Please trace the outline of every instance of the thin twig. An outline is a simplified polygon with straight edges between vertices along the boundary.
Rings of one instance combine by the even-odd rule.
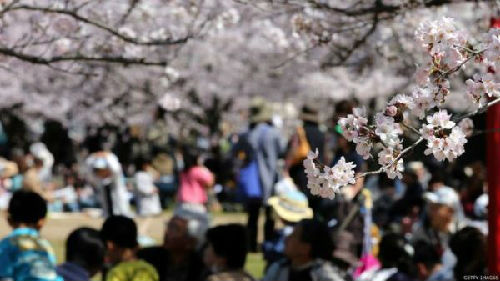
[[[402,125],[413,132],[419,135],[420,135],[420,134],[419,130],[418,130],[410,125],[406,124],[403,122],[401,122]]]

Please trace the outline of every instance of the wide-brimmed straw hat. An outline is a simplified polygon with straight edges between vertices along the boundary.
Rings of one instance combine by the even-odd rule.
[[[304,121],[307,121],[315,123],[319,123],[319,113],[317,109],[311,106],[305,105],[304,107],[303,105],[300,115],[300,119]]]
[[[298,222],[303,219],[313,218],[313,213],[312,209],[308,207],[308,203],[307,198],[304,194],[299,191],[291,190],[280,195],[272,197],[268,199],[268,203],[273,209],[279,217],[289,222],[293,223]]]
[[[250,107],[249,121],[252,123],[267,122],[271,120],[272,120],[273,114],[272,108],[270,106],[263,98],[257,97],[253,99],[252,99]]]

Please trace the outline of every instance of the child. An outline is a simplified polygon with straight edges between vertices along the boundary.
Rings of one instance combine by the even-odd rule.
[[[156,215],[161,213],[160,198],[159,200],[158,190],[154,183],[156,171],[153,168],[150,160],[146,158],[138,158],[136,165],[137,172],[134,177],[136,187],[137,209],[139,215],[143,216]]]
[[[12,233],[5,238],[0,243],[0,280],[28,280],[63,281],[56,273],[56,259],[52,248],[47,240],[41,238],[39,232],[44,224],[47,211],[47,203],[39,194],[29,191],[19,191],[14,193],[9,203],[8,210],[8,223],[13,229]]]
[[[102,269],[104,263],[105,247],[98,230],[91,228],[78,228],[69,235],[66,244],[66,262],[57,267],[57,273],[66,281],[88,281],[97,273]]]
[[[209,170],[200,164],[200,158],[198,153],[195,149],[187,148],[183,152],[184,168],[180,176],[180,187],[178,193],[178,200],[181,204],[188,203],[186,204],[205,205],[207,202],[208,198],[206,189],[212,186],[214,182],[214,176]]]
[[[138,259],[136,255],[138,250],[138,232],[136,224],[132,219],[122,216],[110,216],[104,223],[101,231],[101,235],[107,248],[107,252],[106,261],[112,265],[111,270],[107,273],[105,281],[158,281],[158,275],[153,266],[143,261]]]

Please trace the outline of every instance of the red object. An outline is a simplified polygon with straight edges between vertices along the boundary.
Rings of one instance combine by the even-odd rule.
[[[500,132],[495,132],[487,134],[487,160],[488,182],[488,194],[489,198],[488,215],[488,268],[490,274],[500,274],[500,205],[500,150]],[[487,118],[487,129],[500,128],[500,104],[496,104],[488,109]]]
[[[489,198],[488,211],[488,268],[490,274],[500,274],[500,216],[497,214],[500,214],[500,158],[500,132],[495,132],[487,134],[487,161],[488,183],[488,200]],[[487,118],[487,129],[500,128],[500,105],[496,104],[488,109]],[[500,28],[500,18],[491,18],[490,23],[490,27],[495,28]],[[488,71],[494,73],[495,69],[488,69]]]
[[[490,21],[490,27],[493,28],[500,28],[500,18],[491,18]]]

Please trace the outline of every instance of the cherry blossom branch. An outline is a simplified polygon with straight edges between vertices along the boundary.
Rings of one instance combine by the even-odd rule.
[[[399,160],[414,149],[425,140],[420,132],[414,128],[403,123],[400,123],[404,126],[410,129],[420,135],[419,139],[409,146],[400,152],[398,156],[388,165],[384,167],[379,168],[378,170],[362,173],[356,176],[356,179],[365,177],[369,175],[378,174],[385,172],[384,168],[390,167],[397,164]],[[466,118],[469,118],[479,114],[483,113],[490,107],[500,102],[500,98],[497,99],[489,103],[479,111],[474,112],[466,115],[458,119],[457,121],[460,121]],[[491,129],[478,131],[470,136],[470,137],[485,133],[496,132],[500,132],[500,128],[494,128],[496,129]]]
[[[71,56],[56,56],[48,58],[40,57],[32,55],[14,51],[13,49],[2,47],[0,47],[0,53],[7,56],[14,57],[23,61],[36,64],[41,64],[45,65],[55,63],[67,61],[95,62],[99,62],[115,64],[132,65],[159,66],[164,66],[168,65],[168,61],[149,61],[144,58],[130,58],[119,56],[100,57],[94,56],[77,55]]]
[[[119,38],[128,43],[139,45],[153,46],[154,45],[172,45],[185,43],[190,39],[190,35],[183,38],[175,39],[168,39],[147,41],[142,41],[132,37],[125,35],[114,29],[106,25],[90,19],[86,17],[79,15],[76,11],[72,11],[64,9],[51,8],[45,7],[39,7],[24,5],[21,5],[10,8],[10,10],[18,10],[37,11],[50,14],[60,14],[69,16],[78,21],[91,25],[107,32]]]
[[[370,124],[365,108],[354,108],[352,113],[340,119],[339,124],[342,129],[342,134],[347,140],[356,144],[356,152],[365,159],[373,157],[374,150],[377,150],[379,169],[360,174],[355,177],[352,168],[353,163],[339,163],[331,168],[310,161],[317,157],[317,153],[308,157],[304,164],[309,181],[313,182],[314,187],[330,188],[335,191],[354,180],[372,174],[387,173],[389,178],[401,177],[404,170],[403,158],[424,141],[428,144],[424,155],[432,154],[439,161],[447,160],[452,161],[465,152],[464,146],[473,132],[473,121],[468,118],[484,112],[490,107],[500,102],[500,83],[497,83],[491,73],[481,75],[475,74],[473,78],[466,81],[470,100],[480,108],[452,121],[452,115],[442,108],[450,91],[449,75],[457,72],[469,61],[480,56],[478,61],[486,65],[489,71],[492,65],[500,64],[500,30],[489,30],[485,44],[486,48],[478,51],[470,47],[470,40],[457,28],[453,19],[444,18],[436,21],[423,23],[415,33],[417,39],[428,56],[428,62],[417,73],[416,78],[419,87],[414,90],[411,95],[399,94],[389,101],[383,111],[376,114]],[[403,128],[410,130],[419,136],[418,140],[405,148],[400,136],[404,134]],[[411,114],[419,118],[419,129],[406,124],[405,119]],[[314,191],[322,196],[330,194],[321,189]],[[340,174],[329,175],[334,170]]]
[[[424,3],[421,4],[415,1],[402,2],[402,4],[396,5],[388,5],[384,4],[380,5],[374,5],[370,7],[363,7],[355,9],[351,8],[340,8],[332,6],[326,2],[322,1],[320,2],[316,0],[308,0],[307,2],[310,6],[318,9],[322,9],[340,14],[347,16],[354,17],[358,17],[367,15],[375,13],[394,13],[411,8],[427,7],[427,8],[440,6],[452,3],[465,2],[476,2],[478,1],[466,0],[441,0],[421,1]],[[379,2],[378,0],[373,2]]]
[[[491,101],[484,106],[479,108],[476,110],[470,113],[464,115],[460,117],[457,121],[459,121],[463,119],[472,117],[479,114],[486,112],[488,108],[500,102],[500,98],[498,98]]]
[[[420,135],[420,132],[415,128],[410,125],[403,122],[401,124],[406,128],[419,135]]]

